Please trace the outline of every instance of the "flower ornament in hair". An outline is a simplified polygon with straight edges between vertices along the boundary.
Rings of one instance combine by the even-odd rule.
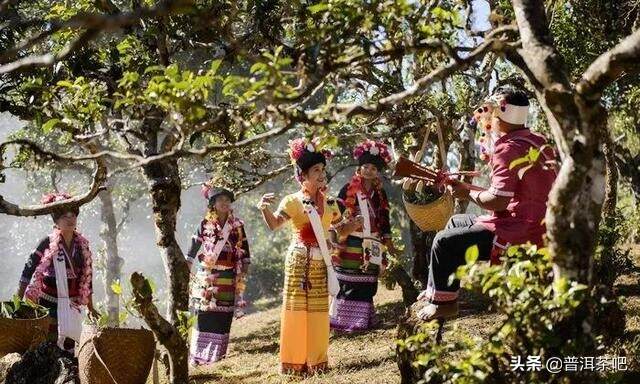
[[[72,198],[73,197],[69,194],[64,192],[57,192],[53,193],[49,193],[44,195],[41,199],[41,204],[46,205],[46,204],[50,204],[55,202],[67,200]]]
[[[319,144],[315,139],[307,140],[300,138],[289,141],[289,153],[291,161],[294,166],[296,179],[300,182],[302,182],[302,173],[314,165],[320,163],[326,164],[326,160],[332,158],[333,154],[329,150],[321,149]]]
[[[527,119],[529,107],[509,104],[504,95],[498,93],[493,95],[485,100],[482,105],[475,110],[472,119],[472,123],[476,123],[480,130],[480,137],[478,141],[480,152],[479,156],[481,160],[488,162],[493,154],[495,143],[499,137],[497,132],[492,125],[493,118],[496,117],[505,122],[516,125],[524,125]]]
[[[385,165],[387,165],[392,161],[392,157],[387,145],[383,143],[368,139],[356,146],[353,152],[353,158],[360,161],[363,156],[368,155],[381,158]]]
[[[201,193],[204,198],[208,200],[211,196],[211,194],[213,191],[214,186],[211,180],[204,183],[203,184],[201,188]]]
[[[330,159],[333,157],[333,153],[326,149],[320,149],[316,139],[312,139],[310,142],[302,138],[300,138],[289,141],[289,154],[291,159],[294,163],[302,157],[306,153],[319,153],[323,155],[326,159]]]

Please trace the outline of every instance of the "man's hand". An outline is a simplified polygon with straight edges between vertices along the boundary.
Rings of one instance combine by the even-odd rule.
[[[447,189],[449,190],[453,197],[462,200],[468,200],[470,191],[464,184],[459,181],[451,178],[447,185]]]

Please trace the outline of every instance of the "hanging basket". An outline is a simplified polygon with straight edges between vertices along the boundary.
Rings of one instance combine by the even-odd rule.
[[[154,336],[151,331],[144,329],[107,328],[99,329],[93,326],[85,326],[82,333],[78,356],[80,378],[81,384],[144,384],[147,380],[155,354],[156,346]]]
[[[32,319],[24,319],[0,318],[0,358],[10,353],[25,353],[29,348],[34,347],[45,341],[47,337],[51,320],[48,316],[48,311],[43,309],[43,313],[39,317]]]
[[[453,213],[454,205],[453,198],[450,193],[446,192],[436,200],[426,204],[416,204],[408,202],[403,193],[403,202],[407,212],[412,221],[424,232],[434,231],[438,231],[444,228],[449,219]]]
[[[425,204],[417,204],[408,202],[403,192],[403,202],[407,212],[412,221],[424,232],[435,231],[439,231],[445,227],[454,210],[454,199],[447,190],[440,197],[433,201]],[[436,129],[438,136],[438,148],[442,163],[446,165],[446,152],[443,134],[440,124],[438,122]],[[415,155],[413,161],[421,162],[428,140],[430,130],[427,128],[422,144],[421,148]],[[404,185],[402,189],[407,189]]]

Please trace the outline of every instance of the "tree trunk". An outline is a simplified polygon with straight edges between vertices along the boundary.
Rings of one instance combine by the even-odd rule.
[[[416,383],[422,379],[424,374],[425,368],[421,366],[416,368],[412,363],[418,359],[415,352],[402,348],[398,345],[396,348],[396,362],[400,372],[401,380],[401,384],[411,384]],[[396,340],[404,340],[415,335],[421,331],[421,326],[425,323],[417,317],[417,313],[425,304],[422,302],[416,302],[406,310],[405,314],[399,319],[398,325],[396,331]]]
[[[542,95],[538,95],[551,127],[557,140],[565,143],[561,168],[549,196],[548,207],[545,219],[550,250],[563,274],[589,286],[592,285],[593,259],[602,207],[605,196],[605,163],[600,147],[600,134],[606,130],[607,111],[596,103],[586,103],[578,97],[573,98],[575,110],[567,111],[562,108],[569,108],[560,96],[549,93]],[[566,137],[564,131],[575,123],[573,136]],[[552,112],[550,105],[557,109]]]
[[[188,309],[188,294],[189,272],[185,258],[175,238],[177,214],[180,207],[181,185],[178,169],[178,165],[176,159],[168,159],[143,166],[144,173],[149,185],[157,237],[157,244],[163,257],[169,293],[168,302],[168,321],[172,326],[174,334],[178,324],[178,313]],[[185,339],[182,343],[163,344],[167,349],[170,359],[171,384],[186,384],[188,380],[188,349]],[[155,328],[154,332],[162,332]]]
[[[419,293],[414,284],[411,278],[404,268],[400,265],[394,265],[390,267],[387,273],[391,276],[392,280],[396,282],[400,287],[402,291],[403,303],[405,307],[409,307],[416,302]]]
[[[603,218],[605,220],[605,224],[611,221],[611,220],[615,215],[617,199],[618,169],[617,170],[615,151],[611,140],[607,132],[603,132],[605,139],[603,146],[603,151],[605,159],[606,170],[605,181],[605,196],[602,208]]]
[[[100,236],[102,240],[106,254],[106,260],[105,265],[106,267],[104,283],[106,296],[105,296],[108,318],[108,325],[116,328],[119,324],[119,295],[115,294],[111,288],[112,283],[120,281],[121,275],[121,268],[123,260],[119,256],[117,241],[118,234],[113,202],[113,198],[110,190],[106,189],[98,194],[101,201],[101,217],[103,224],[100,231]]]
[[[463,133],[459,142],[460,146],[460,153],[461,157],[460,162],[460,170],[467,171],[475,171],[475,131],[466,120],[464,126]],[[454,213],[459,214],[465,213],[469,204],[469,200],[460,200],[456,199],[456,203]],[[463,179],[468,183],[473,183],[473,177],[468,176]]]

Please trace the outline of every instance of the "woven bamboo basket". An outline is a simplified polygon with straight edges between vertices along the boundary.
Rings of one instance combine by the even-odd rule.
[[[10,353],[25,353],[30,347],[34,347],[45,341],[47,337],[51,320],[46,311],[42,316],[35,319],[22,319],[0,318],[0,358]]]
[[[101,329],[91,326],[85,326],[82,333],[78,356],[80,378],[81,384],[145,384],[153,362],[156,347],[153,332],[143,329],[105,328]]]
[[[414,204],[409,202],[403,197],[403,202],[407,212],[412,221],[424,232],[434,231],[438,231],[444,228],[453,213],[454,205],[454,200],[450,193],[445,192],[441,197],[434,201],[427,204]]]

